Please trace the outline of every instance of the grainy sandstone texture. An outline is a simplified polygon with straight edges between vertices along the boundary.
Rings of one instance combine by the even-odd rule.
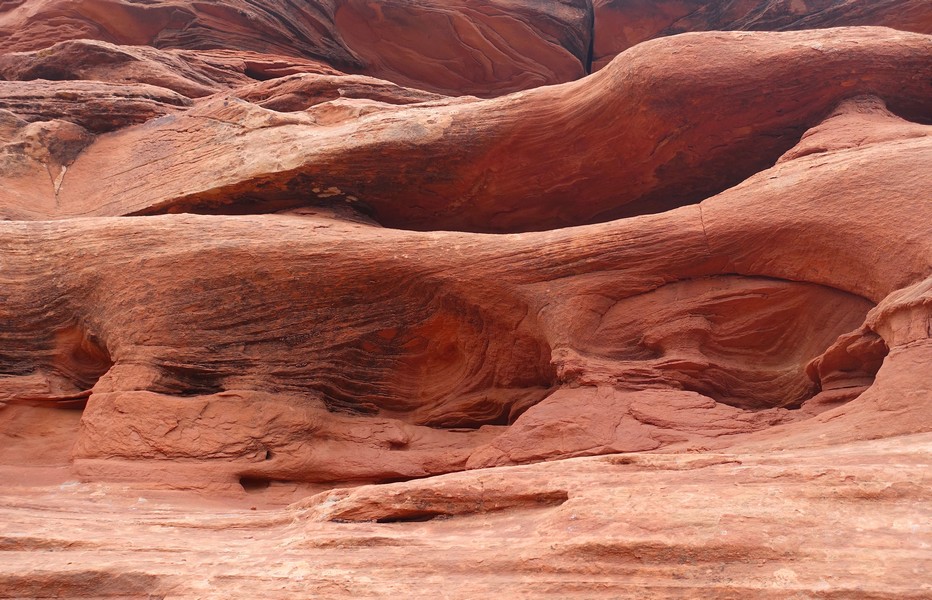
[[[592,69],[597,70],[607,65],[615,55],[646,40],[688,32],[726,30],[775,31],[818,29],[848,25],[881,25],[913,32],[932,33],[932,21],[927,2],[922,0],[633,0],[593,0],[594,19]]]
[[[932,7],[913,1],[704,2],[428,0],[233,1],[0,0],[0,597],[250,598],[255,597],[926,598],[932,595],[932,367]]]

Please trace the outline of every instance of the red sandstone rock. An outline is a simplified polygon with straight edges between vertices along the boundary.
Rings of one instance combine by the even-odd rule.
[[[493,95],[578,79],[586,73],[591,34],[592,10],[588,0],[563,0],[552,2],[501,0],[341,0],[336,2],[335,25],[346,45],[363,64],[365,73],[399,83],[449,94]]]
[[[3,233],[11,248],[31,248],[28,262],[10,254],[5,280],[21,282],[8,292],[4,316],[13,326],[2,334],[9,354],[7,389],[23,389],[8,400],[35,399],[44,384],[51,401],[74,397],[93,385],[75,451],[84,476],[118,476],[120,461],[141,459],[222,461],[209,469],[233,486],[239,477],[315,482],[419,476],[476,465],[613,451],[734,443],[734,436],[811,416],[811,411],[786,411],[808,401],[831,376],[804,368],[839,337],[860,328],[870,307],[927,270],[932,255],[929,204],[914,202],[928,186],[929,126],[910,125],[890,113],[874,98],[846,102],[801,142],[826,152],[788,152],[786,160],[700,205],[585,228],[512,236],[405,232],[311,215],[231,217],[181,216],[7,224]],[[926,405],[917,399],[898,418],[885,419],[886,430],[924,431]],[[857,439],[857,429],[844,424],[862,418],[845,405],[819,415]],[[883,261],[865,261],[864,249],[890,244],[892,230],[904,241]],[[327,411],[349,412],[359,434],[350,436],[326,422]],[[892,357],[904,342],[869,319],[865,325],[882,338]],[[332,458],[345,453],[367,457],[331,471]],[[657,395],[591,391],[601,388],[677,391]],[[877,373],[875,360],[857,368],[861,386]],[[221,426],[208,417],[212,406],[231,421]],[[43,314],[38,336],[35,322],[13,316]],[[82,269],[61,269],[76,262],[80,254]],[[189,471],[190,486],[202,475]],[[158,306],[147,300],[158,289]]]
[[[190,98],[202,97],[227,89],[253,83],[255,79],[270,79],[299,73],[340,74],[336,70],[314,61],[249,52],[217,50],[211,51],[161,50],[140,46],[120,46],[96,40],[74,40],[62,42],[40,50],[28,52],[12,52],[0,55],[0,77],[10,81],[53,80],[89,80],[120,84],[143,83],[171,90]]]
[[[383,103],[398,105],[412,104],[443,99],[443,96],[409,88],[405,88],[389,82],[368,77],[348,75],[335,75],[329,76],[303,73],[278,78],[240,87],[234,91],[235,96],[266,109],[282,112],[300,112],[325,103],[346,99],[355,99],[371,101],[367,104]]]
[[[697,33],[641,44],[591,78],[488,100],[443,97],[422,87],[459,94],[473,86],[533,85],[567,49],[578,59],[575,31],[558,24],[586,22],[578,3],[342,3],[332,12],[280,4],[124,4],[86,1],[0,4],[0,27],[21,23],[7,47],[44,47],[82,31],[98,37],[0,57],[0,300],[0,596],[231,598],[248,594],[274,597],[488,597],[501,594],[566,597],[784,597],[921,598],[929,594],[930,487],[924,478],[932,428],[932,178],[932,43],[929,36],[869,28],[775,34]],[[405,20],[430,8],[444,40],[473,43],[469,56],[502,60],[502,71],[426,68],[406,57],[438,48],[406,33]],[[388,80],[344,73],[303,56],[333,58],[365,43],[354,59]],[[843,14],[825,10],[820,18],[863,18],[858,3],[847,3]],[[784,23],[772,3],[756,23]],[[116,45],[135,35],[164,49]],[[285,13],[299,23],[283,33]]]
[[[393,0],[374,2],[363,0],[319,0],[297,3],[282,0],[185,2],[178,0],[160,0],[143,4],[119,0],[50,0],[0,5],[0,52],[40,50],[63,40],[91,39],[126,45],[149,45],[162,49],[212,50],[220,48],[319,60],[341,70],[372,75],[442,93],[493,95],[541,85],[564,82],[584,76],[591,35],[592,12],[585,0],[562,0],[555,2],[484,0]]]
[[[381,224],[418,229],[435,228],[502,232],[565,226],[666,209],[702,199],[770,165],[841,99],[869,90],[878,93],[896,112],[918,119],[930,113],[926,81],[932,76],[932,45],[927,37],[878,29],[853,29],[781,34],[697,34],[645,43],[593,78],[482,102],[460,99],[402,109],[382,102],[324,103],[305,112],[281,113],[216,95],[180,116],[124,130],[89,147],[73,165],[55,201],[49,188],[24,206],[7,197],[3,203],[7,218],[59,218],[71,216],[150,214],[160,212],[267,212],[306,204],[346,202],[372,214]],[[688,94],[692,100],[684,106],[668,100]],[[567,137],[575,139],[569,160],[564,150]],[[808,97],[805,104],[791,100],[802,92]],[[748,89],[768,91],[748,96]],[[126,152],[144,146],[147,152]]]
[[[592,71],[602,69],[618,54],[642,42],[659,37],[689,32],[724,30],[749,30],[782,31],[860,25],[877,25],[922,33],[932,33],[932,9],[922,0],[742,0],[727,2],[704,0],[593,0],[594,20],[592,62]]]
[[[342,47],[333,28],[333,3],[325,1],[297,4],[276,0],[192,3],[168,0],[141,4],[116,0],[55,0],[44,2],[13,1],[5,4],[0,14],[1,50],[10,51],[38,50],[66,40],[93,39],[124,45],[149,45],[160,48],[214,49],[219,48],[306,57],[320,57],[331,63],[358,64],[347,50]]]
[[[0,82],[0,110],[5,110],[28,122],[60,120],[65,120],[95,133],[101,133],[144,122],[179,110],[190,105],[190,99],[165,89],[143,84],[125,84],[121,85],[79,81],[59,82],[31,81],[27,82]]]
[[[470,599],[503,596],[613,598],[751,597],[776,600],[792,595],[891,599],[924,597],[928,580],[928,509],[932,494],[927,479],[929,433],[904,437],[780,452],[616,455],[474,471],[400,483],[327,492],[287,508],[268,510],[262,499],[288,488],[279,484],[224,501],[123,485],[71,482],[53,486],[6,483],[0,490],[1,551],[0,580],[7,595],[89,597],[99,596],[204,598],[281,597],[365,598],[392,595]]]

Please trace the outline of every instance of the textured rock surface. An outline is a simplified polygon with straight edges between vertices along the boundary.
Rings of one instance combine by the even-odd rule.
[[[52,0],[0,3],[0,580],[0,597],[245,597],[489,597],[508,592],[528,597],[926,598],[930,592],[932,406],[932,37],[870,26],[774,33],[706,32],[658,39],[631,47],[598,73],[584,78],[592,30],[599,51],[600,14],[618,10],[644,39],[673,32],[667,16],[683,28],[795,29],[861,21],[924,31],[931,11],[920,3],[806,2],[660,3],[360,1],[204,3]]]
[[[338,71],[322,63],[295,58],[241,51],[215,50],[209,51],[161,50],[143,46],[120,46],[101,41],[84,39],[59,42],[41,50],[21,52],[9,52],[0,56],[0,76],[11,81],[52,80],[88,80],[112,83],[143,83],[168,89],[191,98],[198,98],[259,80],[272,79],[298,73],[338,74]]]
[[[488,95],[576,79],[586,73],[592,26],[592,9],[587,0],[530,1],[474,0],[318,0],[308,2],[288,0],[210,0],[195,3],[173,0],[140,3],[129,0],[51,0],[42,2],[14,0],[0,4],[0,51],[36,51],[65,40],[91,39],[125,45],[148,45],[164,49],[212,50],[218,48],[320,60],[342,70],[377,76],[439,92]]]
[[[823,28],[850,25],[882,25],[902,30],[932,34],[932,19],[927,3],[923,0],[734,0],[725,2],[710,0],[593,0],[594,16],[592,71],[602,69],[619,53],[642,42],[655,38],[689,32],[723,30],[745,30],[776,31]]]
[[[33,81],[29,82],[0,82],[0,110],[11,112],[27,122],[39,122],[65,119],[94,133],[101,133],[140,123],[175,112],[180,108],[190,106],[190,100],[176,93],[158,87],[141,84],[110,84],[98,82],[70,81],[62,82]]]
[[[53,198],[53,189],[37,190],[20,203],[2,191],[7,218],[143,214],[159,212],[266,212],[304,204],[346,202],[368,212],[383,225],[419,229],[452,229],[502,232],[552,228],[662,210],[701,200],[770,165],[841,99],[868,91],[880,94],[898,113],[926,121],[932,110],[927,84],[932,75],[932,44],[927,36],[882,30],[843,30],[757,35],[727,33],[669,38],[642,45],[596,76],[565,86],[543,88],[487,101],[455,100],[402,109],[382,99],[324,102],[304,111],[283,113],[216,95],[176,118],[156,120],[102,139],[84,152],[70,168],[69,178]],[[690,103],[672,103],[670,99],[689,95]]]
[[[424,480],[330,492],[278,511],[250,511],[268,490],[220,505],[200,498],[110,484],[69,482],[52,487],[5,485],[0,493],[0,580],[6,597],[90,596],[174,598],[319,597],[329,598],[442,597],[464,599],[519,595],[537,598],[667,598],[702,597],[783,599],[787,597],[928,598],[930,500],[928,461],[932,440],[925,434],[815,449],[757,453],[631,454],[466,472]]]
[[[928,185],[929,128],[892,116],[877,97],[848,100],[773,167],[697,206],[593,226],[516,236],[405,232],[337,219],[332,215],[178,216],[0,224],[7,242],[4,345],[9,401],[46,396],[66,400],[93,390],[74,452],[85,474],[116,469],[103,459],[224,459],[232,486],[239,475],[314,482],[424,475],[473,465],[611,450],[648,450],[675,443],[754,431],[808,414],[798,410],[840,366],[803,370],[839,337],[861,327],[872,304],[928,272],[932,246],[932,207],[921,196]],[[335,470],[327,465],[348,446],[373,455]],[[891,350],[903,344],[877,324],[867,323]],[[328,419],[328,409],[354,414],[345,424],[361,433],[341,432],[343,417]],[[864,254],[864,247],[891,254],[881,263]],[[569,442],[554,433],[566,428],[580,432]],[[879,365],[859,370],[862,387]],[[470,452],[513,422],[500,439]],[[671,390],[659,396],[626,390]],[[564,390],[527,411],[556,388]],[[883,179],[884,198],[875,194]]]

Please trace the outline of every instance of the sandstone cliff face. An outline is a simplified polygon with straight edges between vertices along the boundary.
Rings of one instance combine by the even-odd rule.
[[[88,596],[225,598],[258,595],[489,597],[508,585],[518,595],[568,597],[925,597],[932,490],[925,472],[932,431],[932,79],[931,10],[919,2],[423,2],[149,2],[29,0],[0,3],[0,479],[0,597]]]

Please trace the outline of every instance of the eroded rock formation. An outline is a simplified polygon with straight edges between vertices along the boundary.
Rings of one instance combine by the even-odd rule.
[[[619,53],[642,42],[655,38],[688,32],[726,30],[777,31],[826,28],[847,25],[881,25],[903,30],[932,34],[932,23],[927,4],[921,0],[735,0],[723,2],[712,0],[593,0],[595,18],[593,36],[592,70],[597,70],[605,66]]]
[[[315,59],[347,72],[362,73],[439,92],[490,95],[576,79],[586,73],[592,30],[592,8],[588,0],[561,0],[552,2],[487,0],[317,0],[308,3],[289,0],[211,0],[195,3],[173,0],[140,3],[121,0],[58,0],[35,2],[14,0],[0,15],[0,51],[35,51],[65,40],[98,40],[117,44],[179,50],[204,50],[225,49]]]
[[[348,597],[427,594],[421,576],[441,573],[452,597],[488,597],[492,579],[534,596],[731,596],[924,597],[932,488],[922,476],[932,428],[932,60],[929,8],[914,2],[741,3],[531,2],[125,2],[53,1],[0,3],[0,478],[0,585],[17,596],[235,597],[246,580],[254,593]],[[117,535],[169,548],[192,527],[201,537],[186,555],[192,570],[166,572],[168,549],[142,555],[101,536],[91,519],[64,517],[103,503]],[[231,559],[236,552],[274,565],[259,570]],[[914,32],[878,27],[808,28],[861,23],[894,25]],[[796,31],[671,33],[718,28]],[[93,558],[91,566],[67,561],[75,550]],[[263,539],[246,548],[243,528]],[[59,552],[39,565],[37,551]]]

